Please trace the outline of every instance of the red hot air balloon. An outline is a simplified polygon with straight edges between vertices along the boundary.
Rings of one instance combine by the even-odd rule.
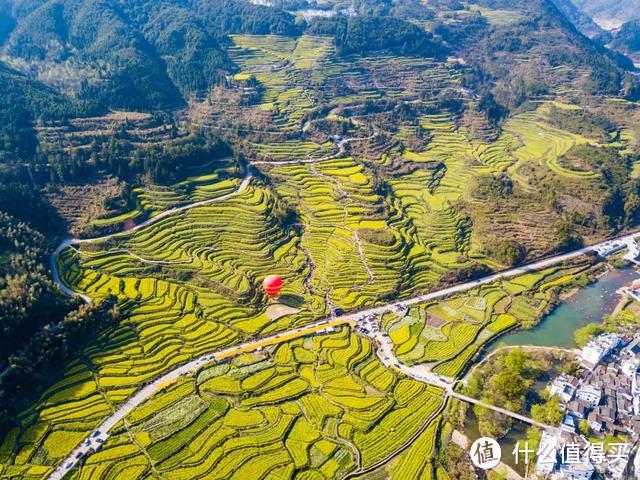
[[[281,289],[283,283],[281,278],[277,275],[269,275],[264,279],[263,284],[263,288],[269,297],[273,298],[273,297],[277,296]]]

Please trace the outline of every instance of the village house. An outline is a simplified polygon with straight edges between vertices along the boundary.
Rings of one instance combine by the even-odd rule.
[[[540,443],[559,445],[571,441],[585,441],[585,435],[589,435],[578,427],[578,420],[587,420],[591,435],[609,434],[628,439],[632,444],[640,438],[640,334],[633,339],[619,335],[606,334],[596,338],[587,344],[580,354],[581,368],[575,376],[562,374],[552,380],[548,387],[551,394],[558,396],[562,403],[565,412],[558,434],[554,436],[544,435]],[[590,479],[596,469],[604,478],[611,479],[621,478],[621,473],[625,468],[627,462],[614,462],[601,465],[584,464],[579,466],[564,464],[559,460],[552,466],[539,462],[536,466],[536,473],[545,478],[555,478]],[[561,458],[559,447],[554,450]]]
[[[582,385],[576,390],[576,398],[592,406],[596,406],[600,403],[602,396],[602,389],[593,385],[588,384]]]
[[[552,478],[560,480],[560,479],[564,480],[568,479],[575,480],[591,480],[595,471],[595,467],[590,462],[586,461],[586,463],[578,463],[564,464],[560,465],[557,473]]]
[[[592,370],[612,351],[617,348],[622,344],[623,340],[622,336],[615,334],[604,334],[592,340],[584,346],[580,354],[580,358],[584,366],[589,369]]]
[[[569,403],[573,398],[577,387],[579,383],[578,378],[568,375],[563,374],[554,379],[549,388],[550,394],[558,396],[562,402]]]

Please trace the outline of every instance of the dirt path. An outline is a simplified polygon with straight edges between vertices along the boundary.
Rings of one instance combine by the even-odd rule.
[[[49,478],[53,480],[61,480],[67,473],[83,457],[101,446],[96,440],[104,441],[113,427],[134,409],[152,396],[158,391],[181,376],[194,373],[206,364],[218,362],[242,353],[273,345],[306,335],[319,333],[329,326],[336,326],[361,322],[366,316],[375,316],[409,306],[457,294],[482,285],[540,270],[594,251],[603,247],[606,241],[593,246],[581,248],[572,252],[543,259],[530,264],[496,273],[483,278],[414,297],[389,303],[361,311],[357,311],[335,318],[321,320],[306,326],[204,355],[163,375],[153,382],[144,386],[120,406],[63,461]],[[446,405],[447,398],[451,397],[490,409],[547,430],[553,430],[557,428],[537,422],[530,418],[455,392],[451,381],[418,366],[407,366],[400,363],[393,353],[393,347],[381,335],[372,337],[382,353],[382,360],[388,367],[397,369],[414,379],[443,389],[445,393],[440,410]],[[75,244],[98,242],[124,235],[157,222],[172,215],[232,197],[242,192],[249,186],[252,177],[250,167],[238,190],[216,198],[190,204],[168,210],[148,220],[125,231],[92,239],[68,239],[62,242],[51,256],[51,267],[54,280],[67,295],[78,295],[88,302],[92,301],[88,296],[74,292],[61,281],[56,260],[61,251]],[[344,478],[351,478],[379,467],[377,464],[362,471],[349,474]],[[640,234],[636,232],[615,239],[629,242]],[[392,458],[409,445],[419,432],[393,454]],[[426,428],[428,421],[422,428]]]

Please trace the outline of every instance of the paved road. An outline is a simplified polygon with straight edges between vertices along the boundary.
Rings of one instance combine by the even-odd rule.
[[[113,427],[135,409],[159,391],[176,381],[180,376],[193,375],[205,365],[222,361],[245,352],[256,351],[268,346],[277,344],[308,335],[322,333],[328,329],[344,325],[351,321],[347,318],[340,318],[331,320],[323,320],[288,331],[203,355],[165,374],[142,388],[121,405],[72,451],[48,478],[52,480],[61,480],[79,461],[83,457],[98,449],[108,437]]]
[[[249,184],[252,178],[252,170],[248,166],[245,176],[237,189],[232,192],[216,197],[184,205],[165,210],[134,226],[123,231],[117,232],[99,237],[83,239],[69,239],[65,241],[71,244],[93,243],[124,235],[142,228],[144,228],[172,215],[195,208],[208,205],[214,203],[225,200],[245,191]]]
[[[111,430],[132,411],[165,387],[173,383],[181,376],[192,375],[208,364],[220,362],[243,353],[260,350],[266,347],[309,335],[327,332],[336,327],[348,324],[355,326],[358,318],[362,322],[361,313],[342,316],[331,320],[326,319],[301,327],[200,356],[196,359],[167,373],[140,389],[105,420],[77,447],[70,454],[49,477],[49,480],[60,480],[83,458],[99,448],[109,436]],[[391,341],[379,331],[369,336],[379,345],[378,354],[382,362],[389,368],[396,368],[408,376],[417,380],[444,389],[445,396],[450,396],[466,402],[478,405],[552,432],[557,432],[557,428],[536,421],[528,417],[455,392],[450,381],[430,371],[424,365],[408,366],[401,363],[393,353]]]
[[[361,319],[356,326],[359,331],[373,340],[378,347],[377,351],[379,358],[383,364],[389,368],[394,368],[414,379],[443,389],[446,394],[457,399],[492,410],[528,424],[542,428],[551,432],[556,432],[558,428],[538,422],[531,418],[481,401],[459,393],[454,390],[456,382],[449,378],[437,374],[430,370],[429,366],[425,365],[415,365],[411,366],[401,363],[393,352],[393,343],[387,335],[379,331],[375,325],[375,320],[370,318]]]
[[[60,253],[67,248],[74,245],[92,243],[103,241],[125,235],[131,232],[144,228],[172,215],[194,208],[206,205],[224,200],[243,192],[249,185],[252,178],[251,165],[265,164],[278,165],[296,163],[314,163],[339,157],[345,154],[345,144],[355,141],[371,139],[378,135],[378,131],[375,128],[373,133],[370,137],[362,138],[357,137],[340,139],[337,143],[338,149],[337,153],[318,159],[307,159],[291,161],[255,161],[249,162],[245,176],[238,189],[225,195],[172,208],[164,211],[154,216],[139,224],[133,226],[125,230],[98,237],[82,239],[70,238],[63,240],[54,251],[50,258],[50,265],[54,282],[58,284],[63,292],[69,296],[77,296],[87,303],[91,303],[92,299],[88,296],[74,291],[62,282],[58,270],[57,260]]]
[[[401,300],[366,310],[361,314],[380,314],[402,307],[422,303],[465,291],[481,285],[489,284],[503,279],[510,278],[541,270],[565,261],[573,259],[585,254],[599,251],[612,242],[623,242],[625,245],[636,237],[640,236],[640,232],[635,232],[617,238],[612,240],[608,240],[594,245],[581,248],[571,252],[550,257],[525,265],[506,270],[478,279],[426,294],[417,296],[406,300]]]
[[[441,298],[466,291],[475,287],[543,269],[590,252],[602,252],[615,241],[631,248],[640,232],[635,232],[615,239],[545,259],[523,266],[496,273],[483,278],[454,286],[430,293],[329,319],[325,319],[306,326],[202,356],[182,366],[167,373],[137,392],[123,404],[109,417],[78,447],[64,460],[49,478],[55,480],[61,479],[77,462],[79,458],[100,446],[99,442],[106,439],[110,430],[131,411],[149,398],[160,389],[183,375],[192,374],[208,363],[220,361],[246,351],[251,351],[298,337],[319,332],[330,326],[361,322],[364,318],[378,315],[396,310],[404,310],[409,306]],[[491,409],[525,422],[550,430],[556,429],[547,425],[541,424],[527,417],[482,402],[455,392],[450,380],[433,373],[424,366],[409,366],[401,364],[393,354],[392,347],[388,339],[378,332],[374,337],[380,347],[379,353],[384,364],[397,368],[408,376],[443,389],[450,396]],[[174,208],[163,212],[125,231],[90,239],[67,239],[58,246],[51,256],[51,267],[54,280],[67,295],[78,295],[87,302],[92,301],[88,296],[74,292],[61,281],[57,266],[57,258],[60,252],[72,245],[86,243],[103,241],[146,227],[174,214],[229,198],[243,192],[248,186],[252,178],[250,166],[245,177],[236,191],[222,196]]]
[[[251,168],[248,167],[246,174],[238,188],[234,191],[224,195],[166,210],[151,218],[126,230],[98,237],[85,239],[69,238],[62,241],[50,256],[50,263],[53,280],[67,296],[78,296],[87,303],[91,303],[92,299],[88,296],[71,290],[61,279],[59,274],[57,260],[60,253],[64,250],[74,245],[99,242],[125,235],[129,233],[156,223],[163,219],[178,213],[194,208],[207,205],[230,198],[243,192],[249,185],[252,178]]]
[[[202,356],[195,360],[167,373],[155,381],[141,389],[110,416],[78,447],[60,465],[49,478],[53,480],[61,479],[78,461],[78,455],[82,456],[99,447],[96,438],[104,440],[113,426],[139,405],[168,383],[183,375],[192,374],[207,363],[224,360],[240,353],[279,343],[296,337],[318,332],[330,326],[363,322],[366,317],[370,317],[393,311],[404,310],[410,305],[422,303],[465,291],[485,284],[539,270],[593,251],[599,251],[612,242],[608,241],[542,260],[520,267],[507,270],[476,280],[457,285],[434,292],[329,319],[325,319],[306,326]],[[424,366],[409,366],[401,364],[393,354],[391,342],[378,331],[373,337],[380,347],[379,353],[384,364],[398,369],[411,377],[445,390],[446,394],[466,402],[476,404],[554,432],[557,428],[539,423],[532,419],[460,394],[454,391],[450,380],[433,373]],[[628,245],[640,232],[636,232],[621,237],[615,240]],[[55,281],[66,291],[70,291],[59,279],[57,269],[52,266]],[[194,204],[171,210],[171,214],[197,206]],[[251,178],[249,172],[240,188],[245,189]],[[57,253],[73,242],[69,241],[56,249]],[[154,217],[146,225],[157,221],[159,217]],[[225,197],[235,195],[242,190],[238,190]],[[205,201],[210,203],[223,197]],[[100,239],[119,235],[115,234]]]
[[[543,429],[549,431],[549,433],[556,434],[559,430],[557,427],[538,422],[529,417],[481,401],[454,391],[450,385],[447,392],[451,396],[464,402],[480,406],[497,412],[512,418]]]
[[[346,152],[346,144],[361,141],[366,141],[377,137],[379,134],[378,130],[374,128],[373,134],[367,137],[349,137],[340,139],[336,143],[339,152],[318,158],[311,157],[302,159],[288,160],[255,160],[250,162],[250,165],[291,165],[315,163],[319,163],[337,158],[343,157]]]

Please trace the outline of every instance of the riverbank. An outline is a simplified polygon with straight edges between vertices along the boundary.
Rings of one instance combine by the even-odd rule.
[[[490,353],[503,345],[520,346],[532,346],[555,347],[569,349],[576,348],[574,335],[575,331],[589,323],[601,323],[604,316],[610,314],[620,302],[620,295],[618,291],[621,287],[628,285],[633,281],[640,279],[640,275],[632,267],[622,269],[610,269],[600,276],[592,283],[574,293],[561,302],[533,328],[526,330],[520,329],[497,338],[486,347],[486,351]]]
[[[545,352],[569,355],[573,357],[579,353],[575,340],[575,331],[588,323],[602,323],[604,318],[621,314],[632,300],[625,292],[624,288],[640,278],[640,274],[632,268],[615,269],[604,270],[595,280],[584,288],[572,288],[562,297],[562,301],[531,330],[517,330],[502,336],[487,346],[481,359],[471,367],[460,383],[466,384],[473,374],[478,375],[481,368],[499,355],[513,349],[520,348],[531,354],[535,352]],[[510,452],[518,441],[523,441],[527,435],[525,426],[516,421],[500,441],[503,451],[503,460],[499,468],[506,478],[522,479],[525,472],[521,465],[510,465],[510,456],[504,452]],[[463,431],[459,431],[452,437],[452,441],[459,445],[482,436],[478,419],[470,408],[466,415]],[[527,412],[532,403],[542,402],[542,392],[563,362],[557,362],[549,373],[538,379],[532,384],[527,395]]]

